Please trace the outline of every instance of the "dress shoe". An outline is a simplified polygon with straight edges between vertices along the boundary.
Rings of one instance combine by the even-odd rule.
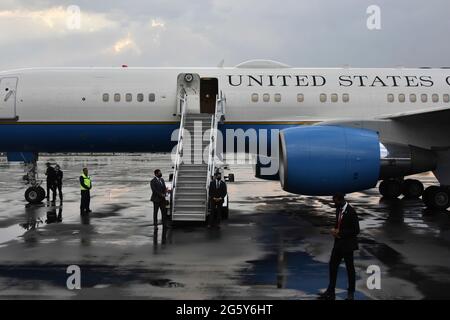
[[[324,292],[319,295],[318,299],[321,300],[335,300],[335,293],[327,290],[327,291]]]

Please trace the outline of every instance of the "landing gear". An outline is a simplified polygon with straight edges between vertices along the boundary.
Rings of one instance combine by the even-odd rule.
[[[23,179],[31,186],[25,191],[25,200],[31,204],[40,204],[45,198],[46,194],[45,190],[39,185],[43,182],[38,180],[37,165],[37,161],[33,161],[26,164],[26,174]]]
[[[430,186],[424,190],[424,186],[420,181],[412,179],[403,180],[397,179],[387,179],[389,180],[384,180],[380,183],[379,188],[380,194],[387,199],[393,199],[398,198],[402,193],[406,199],[419,199],[422,195],[422,200],[428,209],[441,211],[450,208],[450,186]]]
[[[403,188],[402,192],[405,197],[411,199],[417,199],[421,197],[424,191],[424,187],[422,183],[420,181],[411,179],[408,179],[403,182]]]
[[[36,187],[29,187],[25,192],[25,199],[31,204],[37,204],[42,202],[45,198],[45,191],[42,187],[38,186]]]
[[[428,208],[441,211],[442,210],[447,210],[450,206],[450,188],[442,186],[431,186],[424,190],[422,198],[425,204]]]
[[[380,183],[379,187],[379,191],[381,195],[385,198],[389,199],[393,199],[397,198],[401,195],[403,190],[402,187],[402,181],[395,179],[390,179],[388,180],[384,180]]]

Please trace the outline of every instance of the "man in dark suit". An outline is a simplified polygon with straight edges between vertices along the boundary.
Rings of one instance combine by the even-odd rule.
[[[154,207],[153,216],[153,220],[155,229],[157,229],[158,221],[157,216],[158,218],[158,211],[161,210],[162,220],[163,227],[167,227],[169,226],[168,222],[169,218],[167,214],[166,202],[166,198],[165,198],[167,190],[164,179],[163,180],[161,170],[158,169],[153,172],[155,176],[150,183],[152,192],[151,199],[153,203]]]
[[[358,244],[357,235],[359,234],[360,230],[358,217],[355,211],[347,202],[344,194],[337,194],[333,196],[333,201],[336,207],[336,220],[335,225],[331,232],[334,238],[334,245],[329,264],[329,285],[326,291],[320,295],[320,299],[331,300],[335,300],[335,289],[339,265],[344,258],[347,271],[348,279],[348,291],[347,300],[354,300],[355,284],[354,251],[358,249]]]
[[[47,177],[46,181],[47,183],[47,201],[51,200],[50,199],[50,191],[52,191],[52,202],[55,202],[56,194],[56,179],[57,181],[56,172],[54,168],[53,168],[49,162],[46,163],[47,168],[46,173],[45,173]]]
[[[210,204],[211,212],[209,219],[208,228],[214,227],[215,228],[220,228],[220,223],[221,219],[224,200],[227,194],[227,187],[225,182],[221,180],[221,173],[217,172],[215,175],[215,179],[212,180],[209,187],[209,200]]]
[[[59,194],[60,201],[62,202],[63,200],[62,188],[63,178],[63,172],[58,164],[55,166],[56,184],[56,188]]]

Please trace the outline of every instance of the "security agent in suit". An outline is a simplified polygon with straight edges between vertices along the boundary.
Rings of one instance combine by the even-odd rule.
[[[163,180],[161,170],[158,169],[154,171],[155,177],[151,180],[150,184],[152,192],[151,199],[154,205],[153,218],[154,226],[157,230],[158,219],[157,218],[159,209],[160,211],[161,209],[162,221],[164,227],[169,227],[169,218],[167,214],[166,201],[165,197],[167,190],[164,179]]]
[[[56,172],[49,162],[46,163],[47,169],[45,174],[47,177],[46,181],[47,187],[47,194],[46,192],[47,197],[47,201],[49,201],[50,195],[50,191],[52,191],[52,202],[55,202],[56,195],[56,191],[57,179]]]
[[[209,199],[211,211],[208,224],[208,228],[214,227],[215,228],[220,228],[220,223],[221,219],[224,200],[227,194],[227,187],[225,182],[221,180],[221,173],[216,171],[215,178],[211,182],[209,188]]]
[[[333,201],[336,207],[336,220],[335,225],[331,232],[334,238],[334,245],[329,264],[329,285],[326,291],[320,295],[320,299],[331,300],[335,300],[335,289],[339,265],[344,258],[347,271],[348,279],[348,291],[347,300],[354,300],[355,284],[354,251],[358,249],[358,243],[357,236],[360,232],[360,229],[358,217],[352,206],[345,200],[345,196],[342,194],[337,194],[333,196]]]

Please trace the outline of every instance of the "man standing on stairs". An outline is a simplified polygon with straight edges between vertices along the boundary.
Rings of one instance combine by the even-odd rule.
[[[211,182],[209,188],[209,200],[211,209],[211,213],[209,219],[208,228],[220,228],[220,223],[222,215],[222,211],[224,200],[227,194],[227,187],[225,182],[221,180],[221,173],[216,171],[215,178]]]
[[[153,213],[153,218],[154,228],[157,229],[158,223],[158,211],[161,210],[162,220],[163,227],[169,227],[169,218],[167,214],[166,201],[165,197],[167,190],[164,179],[163,180],[161,170],[157,169],[154,172],[155,177],[151,180],[150,184],[152,192],[151,199],[153,203],[154,208]]]

